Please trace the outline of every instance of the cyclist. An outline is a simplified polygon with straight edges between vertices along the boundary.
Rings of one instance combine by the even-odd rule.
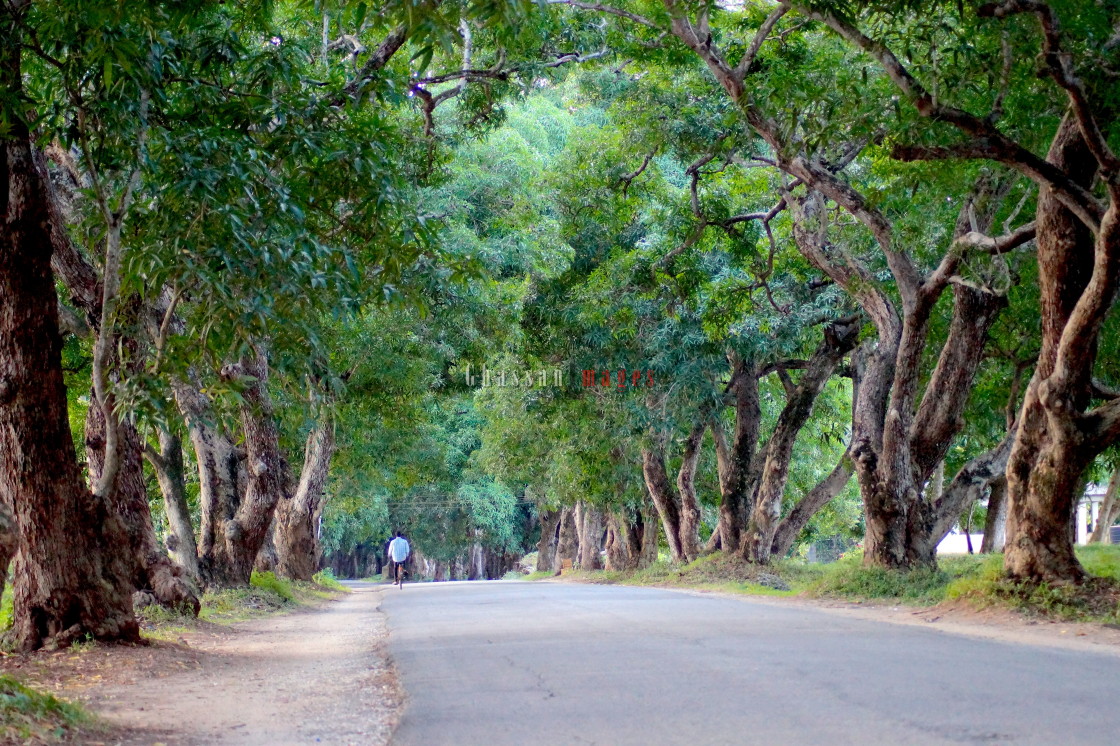
[[[396,531],[393,538],[390,543],[388,549],[389,558],[394,566],[394,583],[403,589],[404,570],[403,565],[408,559],[410,552],[410,547],[408,541],[402,536],[400,531]]]

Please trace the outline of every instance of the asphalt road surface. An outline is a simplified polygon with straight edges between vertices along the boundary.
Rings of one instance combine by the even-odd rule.
[[[1120,657],[965,637],[929,629],[850,618],[816,609],[634,587],[517,582],[412,584],[386,590],[382,606],[388,617],[391,651],[409,700],[394,742],[397,746],[600,744],[1106,744],[1120,744]]]

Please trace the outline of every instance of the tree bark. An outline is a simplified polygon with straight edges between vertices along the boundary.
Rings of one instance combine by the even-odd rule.
[[[682,553],[687,561],[694,561],[700,554],[699,529],[701,511],[695,489],[695,475],[700,455],[703,438],[708,426],[708,416],[702,415],[695,424],[684,442],[681,465],[678,472],[677,485],[680,498],[680,540]]]
[[[641,512],[640,519],[641,533],[639,557],[636,568],[641,569],[650,566],[658,560],[659,546],[659,529],[660,525],[655,510],[651,505],[647,505]]]
[[[199,579],[197,548],[193,526],[185,490],[185,471],[181,439],[176,435],[162,429],[158,433],[160,448],[158,453],[147,448],[146,453],[155,473],[163,496],[165,513],[168,519],[169,531],[165,544],[171,559],[193,578]]]
[[[143,446],[134,425],[126,420],[117,423],[117,473],[108,497],[125,530],[126,542],[120,549],[132,566],[130,576],[135,591],[151,593],[160,605],[197,616],[200,609],[200,602],[191,584],[183,575],[183,569],[170,561],[157,540],[149,506],[143,471]],[[87,412],[85,440],[90,482],[95,484],[100,480],[106,453],[106,421],[101,407],[90,406]]]
[[[898,361],[889,365],[895,372],[890,388],[878,392],[889,404],[878,443],[857,437],[856,471],[864,499],[866,527],[865,564],[894,568],[936,564],[934,523],[943,516],[932,511],[931,503],[922,502],[922,488],[938,463],[943,460],[953,437],[961,429],[961,417],[980,362],[989,330],[1006,301],[1001,297],[965,286],[953,286],[954,304],[949,334],[914,417],[906,415],[916,398],[918,378],[914,361],[921,357],[928,332],[928,306],[919,316],[916,311],[905,316],[902,335],[895,352]],[[866,379],[883,375],[871,360],[859,393],[861,402],[875,391]],[[879,416],[877,407],[857,407],[857,417]],[[858,423],[857,434],[875,432],[876,424]]]
[[[1075,555],[1068,528],[1075,510],[1081,473],[1109,441],[1090,430],[1101,421],[1082,414],[1088,405],[1100,325],[1115,295],[1120,248],[1117,203],[1114,195],[1095,239],[1086,225],[1065,206],[1049,186],[1041,185],[1037,206],[1038,260],[1042,340],[1038,363],[1020,410],[1018,432],[1007,470],[1009,506],[1003,568],[1009,577],[1027,582],[1078,583],[1087,577]],[[1084,187],[1090,185],[1098,168],[1073,115],[1066,115],[1052,143],[1047,159]]]
[[[198,546],[199,573],[204,583],[211,586],[236,585],[237,580],[227,567],[222,527],[235,516],[247,481],[241,455],[228,434],[219,426],[209,401],[196,385],[176,380],[171,383],[176,401],[186,421],[199,474],[201,519]]]
[[[8,127],[0,137],[0,481],[0,497],[10,510],[21,537],[14,594],[13,624],[9,638],[17,649],[30,650],[45,646],[63,646],[84,635],[107,641],[137,641],[140,633],[132,609],[129,569],[111,548],[124,532],[104,501],[93,496],[83,485],[70,432],[62,368],[57,296],[50,266],[52,248],[45,184],[33,158],[29,134],[19,115],[9,111]],[[20,22],[28,4],[16,1],[0,12],[0,86],[16,101],[22,90]]]
[[[277,573],[278,561],[279,563],[275,537],[276,531],[275,516],[273,521],[270,525],[265,539],[254,560],[253,570],[256,572],[270,572]]]
[[[815,402],[840,362],[855,346],[858,340],[860,324],[854,320],[833,323],[825,331],[825,338],[810,358],[795,389],[791,392],[766,445],[760,479],[746,531],[742,538],[739,552],[742,559],[762,564],[768,563],[781,514],[782,502],[796,439],[811,415]]]
[[[733,440],[729,446],[718,417],[713,418],[711,429],[716,451],[721,497],[717,529],[720,535],[719,542],[724,553],[731,553],[739,550],[750,507],[749,502],[757,484],[757,472],[755,458],[761,427],[761,408],[756,367],[734,355],[730,391],[733,395],[735,418]]]
[[[536,572],[552,572],[555,568],[555,558],[561,515],[561,510],[544,510],[540,512],[541,534],[538,544],[538,555],[536,567]]]
[[[1005,541],[1006,521],[1007,515],[1006,482],[1005,476],[1001,475],[990,484],[986,521],[985,519],[984,535],[981,546],[981,553],[998,553],[1003,551]]]
[[[609,571],[622,571],[628,569],[631,564],[631,556],[628,534],[627,519],[625,514],[610,510],[606,515],[605,563],[605,569]]]
[[[563,568],[566,559],[574,566],[578,558],[579,548],[578,530],[576,524],[574,507],[568,506],[563,508],[561,512],[559,534],[556,554],[555,571],[558,575]]]
[[[230,438],[218,425],[207,399],[195,386],[179,381],[173,383],[176,399],[186,419],[199,470],[202,516],[199,546],[199,568],[204,584],[217,587],[243,586],[249,583],[257,555],[266,541],[277,505],[287,493],[289,485],[288,469],[279,449],[279,435],[268,390],[268,363],[262,347],[236,365],[227,366],[222,375],[232,378],[240,376],[246,381],[240,418],[243,430],[245,449],[244,458]]]
[[[666,470],[663,446],[655,444],[642,450],[644,480],[649,494],[661,520],[673,562],[687,561],[681,541],[681,522],[679,501],[675,494]]]
[[[601,510],[594,506],[584,502],[580,511],[579,544],[579,567],[583,570],[601,570],[603,566],[600,552],[602,544],[603,532],[603,514]]]
[[[485,578],[485,571],[483,557],[483,551],[481,546],[477,541],[471,545],[468,553],[466,575],[466,580],[476,580]]]
[[[241,409],[241,419],[245,441],[247,482],[244,494],[233,517],[222,526],[220,541],[223,550],[207,563],[213,578],[221,578],[222,584],[245,585],[249,583],[256,556],[265,542],[278,504],[283,499],[288,499],[289,477],[279,446],[279,434],[268,389],[268,367],[267,352],[259,346],[251,356],[244,357],[239,366],[228,368],[225,375],[242,374],[249,383],[242,395],[245,402]]]
[[[323,495],[335,446],[334,423],[329,418],[309,432],[305,449],[304,463],[297,488],[290,499],[281,499],[276,509],[275,534],[279,573],[288,578],[309,581],[318,570],[321,557],[321,551],[318,538],[318,524],[324,506]]]

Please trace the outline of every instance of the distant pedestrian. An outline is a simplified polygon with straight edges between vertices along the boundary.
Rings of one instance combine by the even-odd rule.
[[[394,566],[394,583],[403,589],[403,580],[405,572],[403,566],[410,554],[410,546],[408,541],[402,536],[400,531],[396,531],[393,538],[389,544],[388,550],[389,558]]]

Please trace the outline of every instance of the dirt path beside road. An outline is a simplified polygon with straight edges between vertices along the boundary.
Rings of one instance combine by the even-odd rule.
[[[352,592],[339,599],[305,610],[241,623],[211,634],[188,633],[183,641],[190,653],[177,648],[163,661],[157,649],[153,664],[115,672],[111,662],[79,696],[85,705],[118,730],[103,743],[177,746],[203,744],[277,745],[282,744],[386,744],[398,719],[403,696],[385,652],[386,624],[379,607],[384,587],[371,584],[351,584]],[[142,647],[134,655],[144,656]]]

